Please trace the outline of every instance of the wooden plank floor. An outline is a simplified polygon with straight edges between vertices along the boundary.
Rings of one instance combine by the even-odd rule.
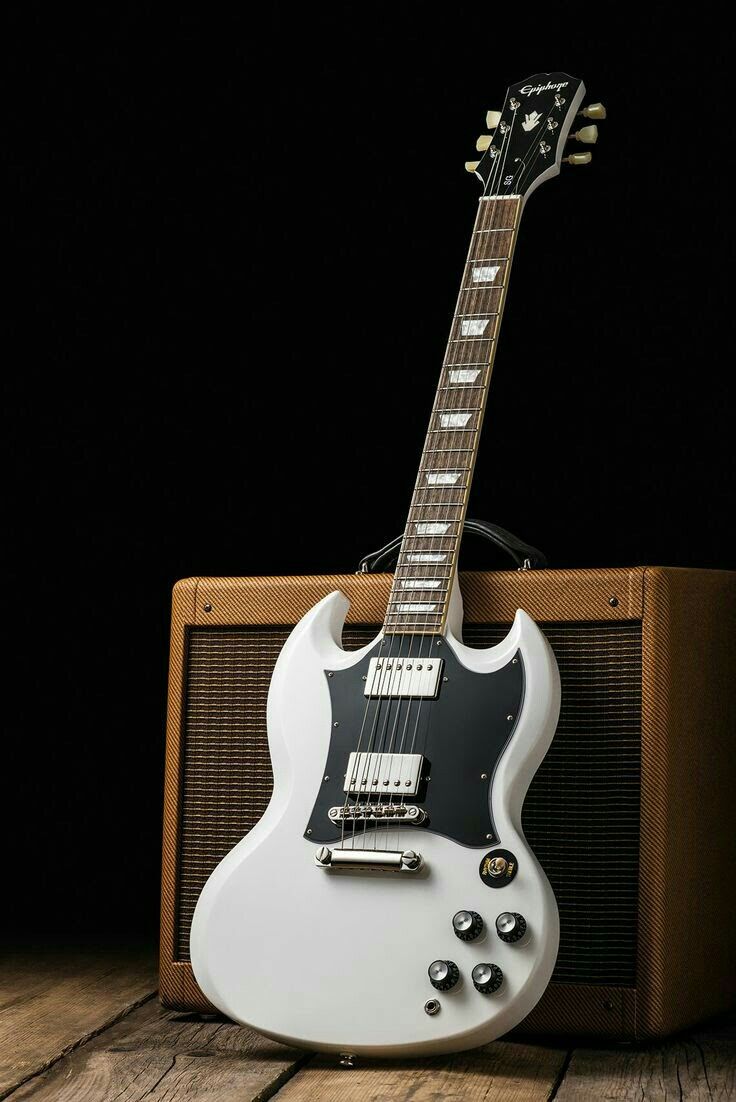
[[[353,1071],[339,1070],[334,1060],[288,1049],[224,1020],[163,1010],[156,998],[152,954],[107,954],[85,955],[40,954],[7,960],[0,981],[0,1098],[27,1102],[262,1102],[273,1097],[278,1102],[439,1102],[608,1102],[642,1102],[736,1100],[736,1014],[659,1045],[568,1048],[564,1043],[535,1045],[500,1040],[475,1051],[452,1056],[399,1062],[361,1061]]]

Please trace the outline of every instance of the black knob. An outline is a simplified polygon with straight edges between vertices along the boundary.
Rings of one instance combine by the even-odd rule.
[[[527,922],[521,914],[513,912],[503,912],[496,918],[496,928],[499,938],[505,942],[512,943],[520,940],[526,932],[527,928]]]
[[[453,961],[445,960],[436,960],[429,966],[428,973],[431,984],[437,989],[443,991],[449,990],[456,985],[459,979],[459,970],[457,966]]]
[[[484,994],[491,994],[498,990],[503,980],[503,974],[501,969],[493,963],[480,963],[474,967],[471,974],[474,986],[480,992]]]
[[[464,941],[473,941],[483,932],[484,924],[482,917],[477,912],[468,910],[460,910],[453,916],[452,923],[454,931],[457,937]]]

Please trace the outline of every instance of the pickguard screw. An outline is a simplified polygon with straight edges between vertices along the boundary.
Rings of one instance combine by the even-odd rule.
[[[481,774],[481,780],[487,780],[488,778],[488,774],[484,772],[484,773]]]
[[[449,677],[445,676],[443,678],[443,682],[447,683],[448,681],[449,683]]]
[[[339,721],[335,721],[333,724],[334,729],[339,727]]]
[[[212,611],[212,606],[210,603],[206,603],[203,607],[203,611],[208,613]]]
[[[324,781],[326,782],[330,780],[329,775],[325,775],[324,777]]]
[[[334,676],[333,672],[328,672],[327,675],[328,678],[332,678]],[[365,678],[364,679],[365,681]]]
[[[618,599],[614,596],[613,596],[609,598],[609,602],[608,602],[611,607],[617,607],[619,603]]]
[[[442,640],[437,640],[435,644],[438,647],[442,646]]]
[[[506,718],[507,718],[507,721],[513,721],[514,717],[512,714],[508,714]]]
[[[363,681],[367,681],[367,675],[362,675],[362,679]],[[332,676],[331,674],[328,676]]]
[[[519,659],[516,658],[512,659],[512,664],[518,664],[518,660]]]
[[[308,828],[306,832],[307,835],[311,835],[312,833],[312,829],[310,828]]]
[[[494,836],[490,833],[489,833],[485,835],[487,840],[492,840]]]

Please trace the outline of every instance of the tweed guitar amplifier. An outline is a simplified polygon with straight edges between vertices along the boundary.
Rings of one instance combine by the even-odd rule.
[[[733,816],[736,775],[735,641],[736,573],[638,567],[608,570],[543,570],[460,574],[465,603],[465,642],[485,647],[500,640],[520,605],[542,626],[556,653],[563,683],[562,711],[557,735],[528,792],[522,826],[556,893],[561,917],[561,942],[552,984],[520,1029],[527,1035],[550,1033],[633,1039],[662,1036],[729,1007],[736,998],[736,955],[734,945],[736,831]],[[174,589],[165,793],[160,992],[165,1006],[212,1011],[196,984],[189,961],[189,931],[196,899],[211,870],[262,815],[270,796],[271,778],[266,731],[266,697],[273,665],[291,627],[322,597],[337,587],[351,600],[343,645],[357,649],[379,631],[389,594],[389,574],[283,578],[187,579]]]

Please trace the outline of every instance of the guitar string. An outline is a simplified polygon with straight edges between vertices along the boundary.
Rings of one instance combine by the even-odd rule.
[[[487,402],[488,392],[490,385],[490,369],[495,353],[495,345],[490,349],[489,362],[485,370],[489,373],[485,384],[484,403]],[[422,700],[420,699],[412,740],[412,745],[410,753],[414,753],[419,726]],[[517,205],[514,215],[513,225],[511,229],[514,235],[518,227],[518,223],[521,205],[521,198],[515,201]],[[511,249],[505,261],[504,278],[503,289],[505,298],[505,292],[509,275],[509,266]],[[492,217],[492,227],[487,228],[502,228],[496,224],[495,217],[497,213],[500,213],[500,201],[497,199],[493,200],[495,207]],[[505,164],[510,146],[510,131],[509,134],[509,141],[503,159],[500,154],[497,159],[499,163],[498,168],[500,169],[502,162],[505,168]],[[457,543],[457,550],[458,556],[461,536],[459,531]],[[459,564],[455,561],[453,574],[456,576]],[[494,341],[497,337],[498,333],[498,324],[494,332]],[[510,187],[514,180],[511,180],[508,186]],[[479,442],[479,438],[476,442],[476,447]],[[468,494],[470,489],[468,485]],[[501,218],[502,221],[506,219]]]
[[[494,229],[503,228],[498,224],[506,220],[499,200],[492,200],[494,205],[490,215],[490,225],[482,228]],[[455,557],[453,561],[453,586],[456,582],[459,566],[459,555],[462,532],[458,524],[455,548]],[[423,701],[420,699],[413,731],[410,754],[415,752]],[[493,345],[489,351],[489,362],[484,371],[488,373],[485,383],[484,404],[487,399],[488,389],[490,382],[490,374],[489,369],[493,351]],[[475,248],[475,234],[472,239],[466,264],[476,262],[470,258]],[[474,448],[476,452],[479,441],[479,427],[476,433]],[[476,224],[485,222],[485,207],[481,207],[484,217],[478,219]],[[470,491],[469,476],[466,492],[468,498]],[[481,288],[479,294],[487,293],[487,288]],[[471,474],[472,466],[467,471],[467,476]],[[448,594],[448,614],[449,612],[449,601],[451,594]],[[494,329],[494,340],[497,331]],[[504,273],[504,279],[508,278]]]
[[[456,514],[464,514],[470,489],[469,477],[471,468],[465,459],[465,467],[455,459],[455,466],[464,478],[459,510],[454,484],[448,483],[440,488],[439,501],[432,503],[438,515],[433,518],[435,523],[447,520],[456,529],[448,540],[445,534],[437,534],[437,551],[443,550],[443,544],[451,544],[449,573],[443,593],[444,620],[446,626],[453,587],[457,574],[462,533],[461,522]],[[477,287],[472,286],[472,270],[478,249],[479,231],[495,227],[494,220],[495,212],[491,211],[491,226],[486,225],[487,208],[480,206],[480,201],[462,274],[460,289],[452,322],[450,338],[462,332],[462,314],[473,316],[490,289],[479,283]],[[456,454],[453,450],[467,432],[472,432],[474,449],[479,431],[477,414],[474,410],[469,417],[476,423],[472,431],[456,423],[445,442],[444,471],[452,470],[450,456]],[[462,358],[456,361],[449,343],[440,377],[440,387],[451,370],[460,369],[467,360],[467,353],[462,352]],[[468,407],[456,406],[454,396],[444,406],[441,389],[437,396],[430,425],[440,418],[443,408],[458,411]],[[421,715],[423,697],[419,694],[412,744],[413,754]],[[411,713],[412,698],[407,709],[399,753],[403,754]],[[424,664],[429,664],[435,635],[431,634],[427,636],[428,652],[425,659],[423,652],[423,640],[419,650]],[[397,824],[397,846],[401,848],[401,830],[405,823],[400,817]],[[399,803],[403,809],[407,798],[402,792]],[[475,362],[477,353],[470,351],[471,362]],[[466,457],[473,452],[466,452]]]
[[[389,655],[384,662],[384,668],[382,672],[373,724],[369,745],[368,756],[371,752],[370,748],[373,743],[373,736],[376,729],[381,707],[383,681],[388,675],[388,689],[389,693],[387,706],[385,712],[384,722],[380,740],[380,748],[377,752],[376,765],[373,779],[376,780],[380,769],[380,759],[379,755],[385,752],[386,742],[386,735],[389,727],[391,712],[391,669],[398,671],[393,674],[398,689],[401,678],[401,669],[400,660],[404,659],[404,669],[406,664],[412,656],[412,652],[414,637],[412,632],[409,637],[409,650],[406,658],[402,655],[403,639],[403,634],[399,635],[400,642],[399,647],[399,653],[396,657],[392,667],[391,659],[393,648],[393,635],[389,651]],[[513,126],[518,112],[515,111],[513,120],[509,129],[503,137],[502,142],[502,147],[496,159],[496,165],[490,181],[495,184],[495,178],[499,176],[503,179],[503,175],[513,132]],[[532,139],[536,144],[537,153],[530,165],[526,163],[526,158],[531,151],[531,148],[520,160],[520,168],[513,173],[520,172],[519,179],[521,180],[523,176],[527,176],[533,167],[541,152],[537,139]],[[459,527],[459,521],[454,540],[455,546],[450,572],[453,578],[453,584],[457,573],[458,565],[459,548],[462,537],[462,532]],[[388,753],[392,752],[398,723],[400,718],[401,710],[401,700],[400,696],[397,700],[396,713],[394,717],[393,727],[391,729],[391,739],[389,746]],[[393,612],[394,607],[397,601],[401,604],[401,598],[402,594],[398,591],[401,586],[392,586],[392,598],[389,604],[389,617]],[[472,290],[469,297],[473,309],[466,311],[469,313],[474,313],[474,307],[480,304],[475,301],[480,297],[481,293],[486,292],[490,289],[479,286],[478,291]],[[411,696],[407,699],[406,712],[406,716],[402,738],[402,749],[403,751],[404,740],[411,711],[411,706],[415,697]],[[389,784],[389,791],[386,793],[389,806],[393,798],[391,787],[393,783],[393,765],[390,765],[388,776]],[[443,595],[443,604],[449,613],[449,606],[452,590],[452,586],[446,586]],[[413,743],[415,742],[417,733],[421,708],[422,698],[420,695],[414,732]],[[420,635],[419,654],[414,665],[420,660],[424,660],[423,649],[423,645],[424,635]],[[479,442],[478,437],[480,430],[480,418],[476,418],[476,426],[473,431],[476,438],[474,444],[476,447]],[[378,818],[374,829],[374,849],[377,845],[377,839],[380,829],[380,818]],[[484,385],[483,404],[487,401],[490,378],[490,374]],[[451,443],[454,445],[459,437],[457,430],[451,436]],[[399,819],[397,823],[397,837],[400,839],[401,820]],[[427,634],[430,644],[429,654],[427,655],[426,662],[431,655],[431,644],[432,636]],[[436,411],[433,407],[433,414],[430,425],[435,418],[435,414],[443,407],[438,406]],[[387,841],[391,828],[390,824],[386,823],[386,835]],[[405,802],[405,796],[402,791],[399,803],[403,806]],[[433,504],[440,505],[444,504],[449,505],[454,504],[449,500],[446,502],[441,501]],[[379,806],[381,806],[383,801],[383,793],[379,790]],[[365,802],[360,800],[361,792],[356,793],[356,803]],[[364,820],[363,831],[364,838],[367,828],[367,820]],[[466,482],[465,497],[469,494],[470,486]],[[370,759],[367,755],[366,762],[366,774],[369,767]],[[508,260],[511,258],[506,258],[505,279],[508,271]],[[473,238],[471,238],[471,248],[469,251],[469,256],[475,243]],[[545,122],[550,117],[552,109],[551,107],[545,118]],[[370,698],[369,696],[365,714],[367,715],[370,704]],[[349,800],[349,790],[352,785],[348,784],[348,792],[346,800],[346,805]],[[495,327],[493,339],[495,340],[497,336],[497,326]],[[398,765],[400,774],[399,781],[401,778],[401,762],[399,761]],[[359,747],[361,743],[363,728],[361,728],[361,737],[359,740]],[[448,494],[451,493],[452,487],[448,485]],[[410,520],[407,525],[407,531],[412,523]],[[355,830],[353,830],[353,844],[355,837]],[[487,371],[490,366],[490,358],[488,367],[483,370]],[[415,486],[415,490],[418,486],[419,478]],[[430,538],[430,547],[434,540]],[[413,512],[414,507],[413,505],[409,515]],[[445,519],[449,519],[449,514],[446,514]],[[407,604],[411,603],[409,598],[407,598]],[[428,613],[421,614],[425,616],[431,615]],[[344,836],[344,820],[343,822],[343,838]],[[359,782],[358,788],[363,787]],[[441,536],[438,543],[442,543]],[[541,129],[539,133],[545,133]],[[466,269],[469,263],[466,262]],[[465,278],[465,271],[462,276]],[[470,474],[469,470],[465,473]],[[504,144],[507,148],[504,150]]]

